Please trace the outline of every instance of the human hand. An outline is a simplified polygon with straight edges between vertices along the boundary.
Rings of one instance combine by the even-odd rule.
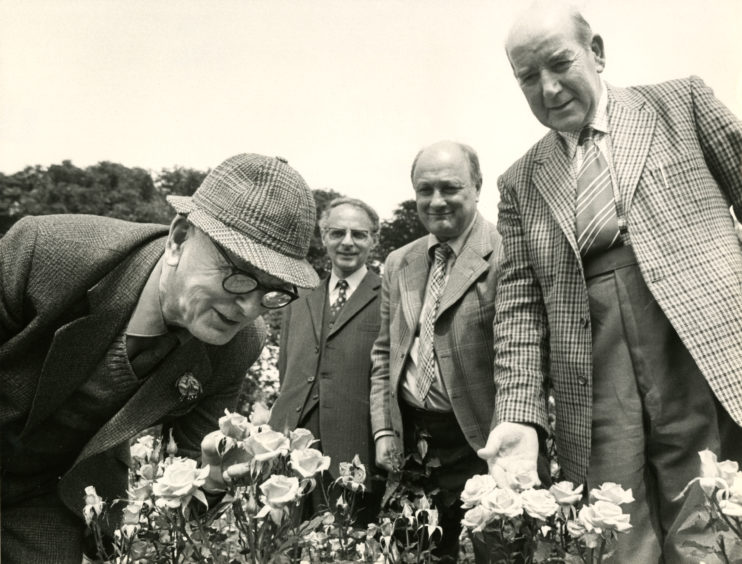
[[[498,473],[496,469],[497,465],[511,467],[515,461],[522,469],[537,471],[538,449],[538,436],[535,428],[529,425],[509,422],[501,422],[490,433],[486,445],[477,452],[478,456],[487,461],[491,474],[496,477]]]
[[[392,436],[381,436],[375,442],[375,462],[377,466],[389,472],[396,472],[400,470],[400,454],[397,449],[395,441]]]
[[[222,462],[226,444],[226,438],[221,431],[217,430],[206,435],[201,442],[201,462],[202,466],[209,465],[209,473],[204,484],[203,489],[209,492],[218,491],[222,491],[226,489],[226,484],[223,479],[222,474]]]

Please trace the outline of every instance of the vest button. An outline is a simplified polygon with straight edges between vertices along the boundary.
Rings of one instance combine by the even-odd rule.
[[[313,376],[311,376],[307,378],[307,382],[310,383],[314,382],[315,381],[315,377]]]

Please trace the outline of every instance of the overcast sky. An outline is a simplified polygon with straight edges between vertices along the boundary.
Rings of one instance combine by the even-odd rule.
[[[408,177],[411,160],[421,146],[446,138],[467,142],[479,152],[485,181],[479,207],[487,218],[496,219],[496,178],[546,131],[531,114],[513,78],[501,45],[520,0],[374,1],[211,1],[1,0],[0,5],[0,171],[9,174],[33,164],[49,165],[68,159],[81,168],[105,160],[155,170],[178,165],[206,170],[239,151],[285,156],[313,188],[329,188],[367,200],[386,219],[399,202],[413,196]],[[648,83],[697,73],[738,116],[742,116],[742,0],[587,0],[580,3],[595,32],[603,34],[607,54],[606,81],[616,85]]]

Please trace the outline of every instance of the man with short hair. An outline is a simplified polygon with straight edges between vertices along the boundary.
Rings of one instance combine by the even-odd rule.
[[[742,125],[697,77],[626,89],[606,85],[600,76],[605,66],[604,43],[578,12],[539,2],[516,21],[507,38],[506,51],[516,77],[535,117],[552,130],[499,178],[501,197],[498,225],[507,257],[496,302],[495,343],[496,416],[498,423],[481,455],[490,459],[513,455],[535,461],[537,429],[547,432],[546,393],[549,386],[556,400],[556,438],[559,461],[567,479],[592,487],[611,481],[633,490],[630,534],[619,535],[618,562],[679,561],[678,546],[670,532],[683,502],[674,499],[699,471],[698,451],[709,448],[722,457],[742,461],[742,255],[728,207],[742,210]]]
[[[4,562],[81,562],[85,527],[82,515],[85,487],[91,485],[109,502],[126,497],[130,439],[143,429],[160,424],[171,431],[182,455],[198,457],[202,437],[215,429],[225,409],[234,410],[246,370],[259,355],[265,334],[261,313],[285,306],[298,296],[296,287],[314,287],[319,279],[305,258],[314,225],[314,201],[306,182],[282,159],[243,153],[226,160],[212,171],[192,197],[168,196],[177,213],[169,228],[93,216],[61,215],[22,218],[0,241],[0,424],[2,428],[2,558]],[[204,489],[222,485],[210,477]]]
[[[314,290],[303,296],[284,311],[278,366],[281,384],[280,394],[272,409],[269,424],[276,430],[292,430],[298,427],[309,429],[320,442],[315,446],[331,458],[330,476],[337,479],[339,462],[351,462],[357,453],[365,466],[373,461],[373,447],[369,419],[370,351],[379,329],[379,301],[380,277],[366,266],[369,254],[378,241],[379,219],[375,211],[361,200],[343,197],[332,200],[323,212],[319,221],[321,236],[332,265],[330,276]],[[373,494],[362,497],[358,518],[360,523],[372,522],[378,511],[378,496]],[[305,502],[304,513],[307,517],[319,510],[324,500],[318,489]]]
[[[441,488],[435,499],[442,518],[443,537],[436,553],[449,561],[457,561],[461,514],[459,497],[467,479],[476,474],[486,473],[487,467],[476,455],[476,450],[484,445],[491,426],[495,392],[492,376],[493,354],[492,327],[495,291],[501,257],[500,238],[494,227],[476,211],[482,180],[477,154],[467,145],[443,141],[424,148],[414,160],[411,173],[419,217],[429,234],[391,253],[386,260],[382,280],[381,329],[372,352],[371,419],[375,440],[377,465],[389,471],[394,470],[396,453],[413,452],[421,438],[426,438],[430,455],[440,461],[441,467],[433,469],[429,486]]]

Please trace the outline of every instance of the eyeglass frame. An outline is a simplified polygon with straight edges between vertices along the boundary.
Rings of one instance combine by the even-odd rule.
[[[222,287],[228,293],[234,295],[246,295],[258,289],[264,290],[264,295],[261,299],[261,305],[267,309],[279,309],[287,306],[292,302],[299,298],[298,291],[295,285],[292,285],[293,291],[285,289],[272,288],[264,285],[254,276],[236,265],[229,256],[224,248],[213,239],[209,238],[214,246],[221,255],[228,263],[232,271],[222,281]],[[227,280],[237,275],[244,276],[256,283],[253,288],[244,292],[234,292],[226,287]],[[285,294],[290,298],[288,302],[282,305],[273,307],[265,304],[263,300],[268,293],[275,292]]]
[[[323,234],[328,234],[329,237],[329,231],[336,230],[338,231],[343,230],[343,236],[335,240],[342,241],[350,230],[351,238],[354,242],[366,242],[374,239],[375,233],[370,230],[364,229],[360,229],[337,227],[326,226],[321,229]],[[353,236],[353,232],[361,232],[365,234],[363,240],[357,240]]]

